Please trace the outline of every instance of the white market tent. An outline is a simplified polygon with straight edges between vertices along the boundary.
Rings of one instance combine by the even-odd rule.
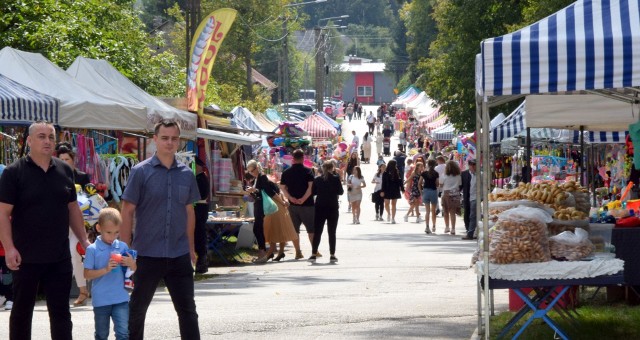
[[[130,104],[136,106],[142,106],[146,108],[146,125],[140,128],[149,131],[153,130],[155,123],[163,119],[173,119],[179,122],[181,129],[181,137],[195,139],[197,123],[197,115],[189,112],[177,109],[154,97],[143,90],[132,82],[108,62],[104,60],[98,60],[81,57],[77,57],[73,64],[66,70],[70,75],[85,86],[88,89]]]
[[[405,106],[407,110],[415,110],[419,108],[429,108],[433,109],[433,107],[434,101],[423,91],[414,99],[406,103]]]
[[[0,74],[0,124],[29,124],[36,120],[45,120],[57,124],[59,113],[59,103],[57,99],[38,92],[20,84]]]
[[[34,90],[60,100],[58,124],[63,127],[110,130],[141,131],[146,125],[146,109],[142,106],[132,105],[90,90],[69,75],[40,54],[20,51],[6,46],[0,52],[0,74]]]
[[[392,104],[394,106],[404,108],[406,103],[414,99],[422,92],[415,87],[414,86],[410,86],[402,92]]]
[[[528,102],[538,94],[553,93],[572,102],[571,106],[580,112],[544,125],[554,127],[578,127],[593,130],[627,130],[628,124],[638,122],[638,100],[636,96],[640,91],[640,36],[640,0],[581,0],[534,24],[504,36],[487,39],[481,43],[481,54],[476,63],[476,89],[478,101],[477,129],[480,133],[478,151],[482,156],[481,164],[489,166],[489,134],[483,131],[489,127],[489,107],[526,96]],[[484,165],[481,169],[481,181],[478,186],[478,196],[484,201],[478,215],[483,217],[484,238],[482,242],[484,263],[488,263],[488,192],[491,174]],[[582,97],[587,94],[601,96],[601,100],[619,100],[626,104],[626,110],[612,111],[594,111]],[[481,311],[479,302],[479,333],[489,338],[490,301],[485,293]],[[488,266],[483,266],[484,286],[489,287]],[[528,110],[527,114],[534,117],[545,113],[537,110]]]
[[[434,140],[443,141],[450,141],[454,138],[456,134],[456,130],[453,124],[452,123],[448,123],[444,125],[431,131],[431,136],[432,136]]]

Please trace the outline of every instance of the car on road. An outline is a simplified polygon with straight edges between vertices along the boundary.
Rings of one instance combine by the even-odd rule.
[[[291,108],[299,110],[304,112],[306,116],[310,116],[315,110],[313,106],[307,103],[303,103],[293,102],[294,103],[289,103],[288,102],[287,107],[291,109]],[[285,105],[286,104],[280,104],[281,108],[284,109]]]

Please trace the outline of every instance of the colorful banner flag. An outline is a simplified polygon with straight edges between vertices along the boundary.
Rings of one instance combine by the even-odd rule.
[[[218,51],[236,16],[237,11],[229,8],[223,8],[215,11],[210,14],[201,22],[196,31],[191,46],[191,57],[189,61],[187,79],[187,88],[188,110],[194,112],[203,113],[205,94],[211,71],[213,65]]]

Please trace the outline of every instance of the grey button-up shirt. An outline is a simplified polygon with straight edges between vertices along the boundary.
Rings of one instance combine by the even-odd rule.
[[[122,198],[136,206],[136,224],[131,248],[137,250],[140,256],[175,258],[189,253],[189,244],[187,236],[187,221],[186,206],[199,200],[200,196],[195,176],[187,166],[174,160],[172,166],[168,169],[162,165],[155,154],[153,157],[144,161],[133,167]]]

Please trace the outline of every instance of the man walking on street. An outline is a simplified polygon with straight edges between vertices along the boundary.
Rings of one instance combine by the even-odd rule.
[[[304,223],[310,243],[313,244],[314,230],[314,199],[312,193],[312,186],[314,178],[311,169],[307,168],[303,165],[304,159],[304,152],[300,149],[296,149],[293,153],[293,163],[291,167],[285,170],[282,174],[280,184],[281,190],[287,198],[290,204],[288,208],[295,230],[299,235],[300,231],[300,225]],[[300,249],[300,243],[299,238],[293,241],[294,247],[296,251],[295,259],[300,259],[304,257]]]
[[[80,209],[77,200],[73,170],[63,161],[53,157],[56,135],[54,126],[49,122],[37,121],[30,125],[27,141],[30,150],[29,154],[10,165],[5,169],[0,180],[0,240],[5,250],[6,265],[13,273],[14,302],[10,317],[10,339],[31,339],[32,320],[38,287],[42,287],[46,297],[51,329],[51,339],[72,339],[72,325],[69,303],[70,292],[72,281],[72,267],[69,249],[69,226],[84,248],[89,246]],[[42,338],[44,334],[38,334],[37,338]]]
[[[123,221],[121,228],[120,239],[127,244],[131,242],[134,213],[136,220],[136,228],[133,234],[132,249],[138,250],[137,269],[134,275],[135,288],[131,296],[129,324],[130,339],[140,340],[144,339],[144,328],[146,313],[159,283],[163,278],[178,315],[180,334],[183,339],[200,339],[200,335],[194,295],[193,264],[196,260],[194,244],[195,214],[193,204],[201,198],[195,176],[190,168],[174,159],[180,143],[180,127],[175,121],[163,120],[155,126],[154,142],[158,148],[155,155],[133,167],[123,197],[122,215]]]
[[[366,117],[366,121],[368,126],[369,134],[372,135],[373,135],[376,118],[373,115],[372,111],[370,111],[368,116]]]
[[[462,172],[461,175],[463,195],[464,221],[466,232],[466,236],[461,238],[464,240],[473,240],[477,223],[476,212],[476,163],[475,159],[470,159],[468,162],[469,169]]]

